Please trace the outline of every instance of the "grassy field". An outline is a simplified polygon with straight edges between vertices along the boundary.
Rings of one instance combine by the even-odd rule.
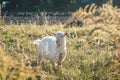
[[[119,36],[120,32],[119,33],[120,27],[120,22],[117,23],[118,17],[112,15],[112,19],[115,18],[112,22],[111,18],[109,22],[107,18],[105,22],[101,20],[96,23],[92,22],[87,24],[86,25],[87,21],[83,27],[75,27],[77,26],[71,27],[63,28],[61,24],[47,25],[28,25],[30,24],[24,25],[0,25],[0,80],[119,80],[120,78],[120,48],[119,50],[120,43],[120,39],[119,41],[120,35]],[[70,33],[67,37],[67,56],[64,62],[63,61],[63,66],[62,68],[58,68],[55,72],[52,68],[49,62],[45,60],[43,60],[41,66],[36,66],[36,62],[35,61],[37,56],[38,50],[38,46],[34,45],[33,41],[39,38],[40,39],[45,36],[50,35],[54,32],[56,32],[57,31],[62,31]],[[74,14],[73,13],[72,18],[78,16],[80,10],[79,10]],[[84,20],[89,20],[89,16],[87,19],[82,20],[80,20],[84,22]],[[102,19],[100,14],[98,19]],[[74,36],[74,34],[77,34],[77,37]],[[105,13],[101,15],[105,14],[105,17],[107,17]],[[109,16],[111,15],[106,14]],[[84,15],[87,16],[89,15]]]

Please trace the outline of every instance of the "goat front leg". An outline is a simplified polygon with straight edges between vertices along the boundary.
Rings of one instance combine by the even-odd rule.
[[[62,53],[60,53],[59,57],[58,66],[62,67]]]
[[[55,61],[52,60],[50,61],[54,70],[56,70],[55,65]]]

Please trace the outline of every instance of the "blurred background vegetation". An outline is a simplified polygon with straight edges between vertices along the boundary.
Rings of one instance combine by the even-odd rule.
[[[91,4],[94,3],[99,6],[101,6],[103,4],[108,2],[109,1],[113,1],[113,6],[116,6],[120,7],[120,0],[0,0],[0,2],[2,5],[2,9],[6,11],[39,11],[37,10],[44,11],[42,10],[51,11],[74,11],[78,9],[79,7],[83,7],[87,4]]]

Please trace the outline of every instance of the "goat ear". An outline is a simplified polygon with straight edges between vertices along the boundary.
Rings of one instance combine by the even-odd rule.
[[[56,34],[57,33],[53,33],[51,34],[55,36]]]
[[[64,36],[68,35],[67,31],[65,34],[64,32]]]

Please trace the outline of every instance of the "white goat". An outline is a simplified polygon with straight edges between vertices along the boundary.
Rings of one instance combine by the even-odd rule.
[[[62,65],[62,63],[64,60],[66,56],[66,40],[65,35],[66,37],[67,33],[64,33],[60,31],[59,31],[55,33],[55,36],[47,36],[43,38],[40,40],[38,39],[34,41],[34,44],[38,44],[39,46],[38,60],[38,64],[40,64],[40,62],[42,58],[42,57],[46,59],[50,60],[50,61],[54,68],[55,66],[55,62],[58,62],[58,65]]]

